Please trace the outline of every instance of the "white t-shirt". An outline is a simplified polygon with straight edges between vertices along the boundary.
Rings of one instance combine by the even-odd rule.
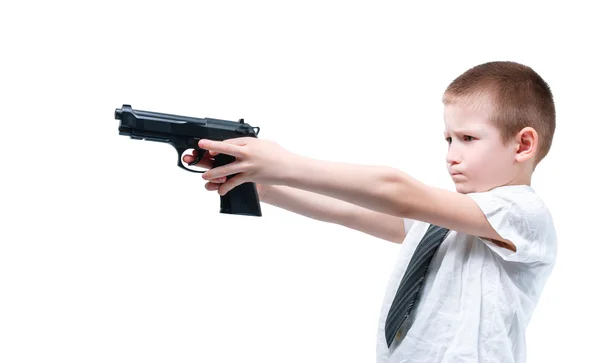
[[[376,363],[427,362],[520,363],[526,360],[525,331],[546,281],[554,266],[557,248],[557,239],[551,215],[547,207],[531,187],[526,185],[500,186],[487,192],[466,194],[476,202],[500,236],[514,243],[518,252],[499,247],[490,241],[455,231],[450,231],[432,260],[419,301],[391,346],[387,347],[385,336],[385,321],[400,282],[412,255],[430,224],[405,218],[406,237],[400,248],[399,256],[386,290],[381,312],[377,334]]]

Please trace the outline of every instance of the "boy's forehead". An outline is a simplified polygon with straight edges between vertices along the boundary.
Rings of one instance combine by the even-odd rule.
[[[463,103],[452,103],[444,106],[444,115],[445,131],[448,132],[452,131],[457,132],[463,130],[473,130],[473,131],[486,129],[492,126],[491,122],[489,120],[489,112],[488,112],[480,107],[474,107],[471,105]]]

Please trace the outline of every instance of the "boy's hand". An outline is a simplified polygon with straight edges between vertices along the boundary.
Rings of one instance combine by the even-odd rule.
[[[211,169],[214,164],[214,157],[219,153],[211,152],[206,152],[201,159],[195,166],[207,169]],[[217,190],[220,186],[220,185],[226,181],[225,177],[209,180],[205,185],[206,190]],[[184,155],[183,161],[189,164],[196,159],[198,154],[197,150],[193,150],[192,155]]]
[[[246,182],[253,182],[259,184],[282,184],[291,165],[298,156],[286,150],[274,142],[267,140],[245,137],[223,140],[222,142],[204,139],[199,141],[199,147],[208,151],[197,166],[212,168],[203,174],[203,178],[210,181],[206,188],[215,188],[214,184],[222,183],[218,189],[219,195],[224,195],[229,191],[237,186]],[[233,163],[212,169],[213,161],[209,159],[220,153],[230,155],[237,159]],[[183,160],[189,163],[195,159],[187,154]],[[233,174],[239,174],[225,182],[225,177]]]
[[[202,167],[207,169],[211,169],[214,164],[214,157],[218,155],[218,152],[210,151],[205,153],[199,162],[194,166]],[[205,185],[205,188],[209,191],[213,191],[218,190],[221,186],[226,180],[226,177],[223,177],[209,180]],[[259,184],[255,184],[257,189],[259,200],[262,200],[268,189],[268,185]],[[198,152],[195,150],[193,150],[193,157],[189,155],[185,155],[183,160],[187,163],[193,162],[197,157]]]

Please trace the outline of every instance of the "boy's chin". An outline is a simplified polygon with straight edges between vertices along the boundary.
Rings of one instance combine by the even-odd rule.
[[[486,192],[494,188],[492,186],[492,188],[480,185],[473,185],[470,183],[455,183],[455,188],[456,192],[463,194],[475,193],[482,192]]]
[[[466,194],[475,192],[474,188],[469,185],[470,184],[464,183],[455,183],[455,188],[456,192],[463,194]]]

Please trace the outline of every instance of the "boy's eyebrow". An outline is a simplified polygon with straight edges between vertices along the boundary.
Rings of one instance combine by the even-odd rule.
[[[477,128],[461,128],[459,129],[455,129],[451,131],[446,130],[445,129],[443,134],[446,135],[451,133],[458,134],[463,134],[476,133],[481,132],[481,130]]]

